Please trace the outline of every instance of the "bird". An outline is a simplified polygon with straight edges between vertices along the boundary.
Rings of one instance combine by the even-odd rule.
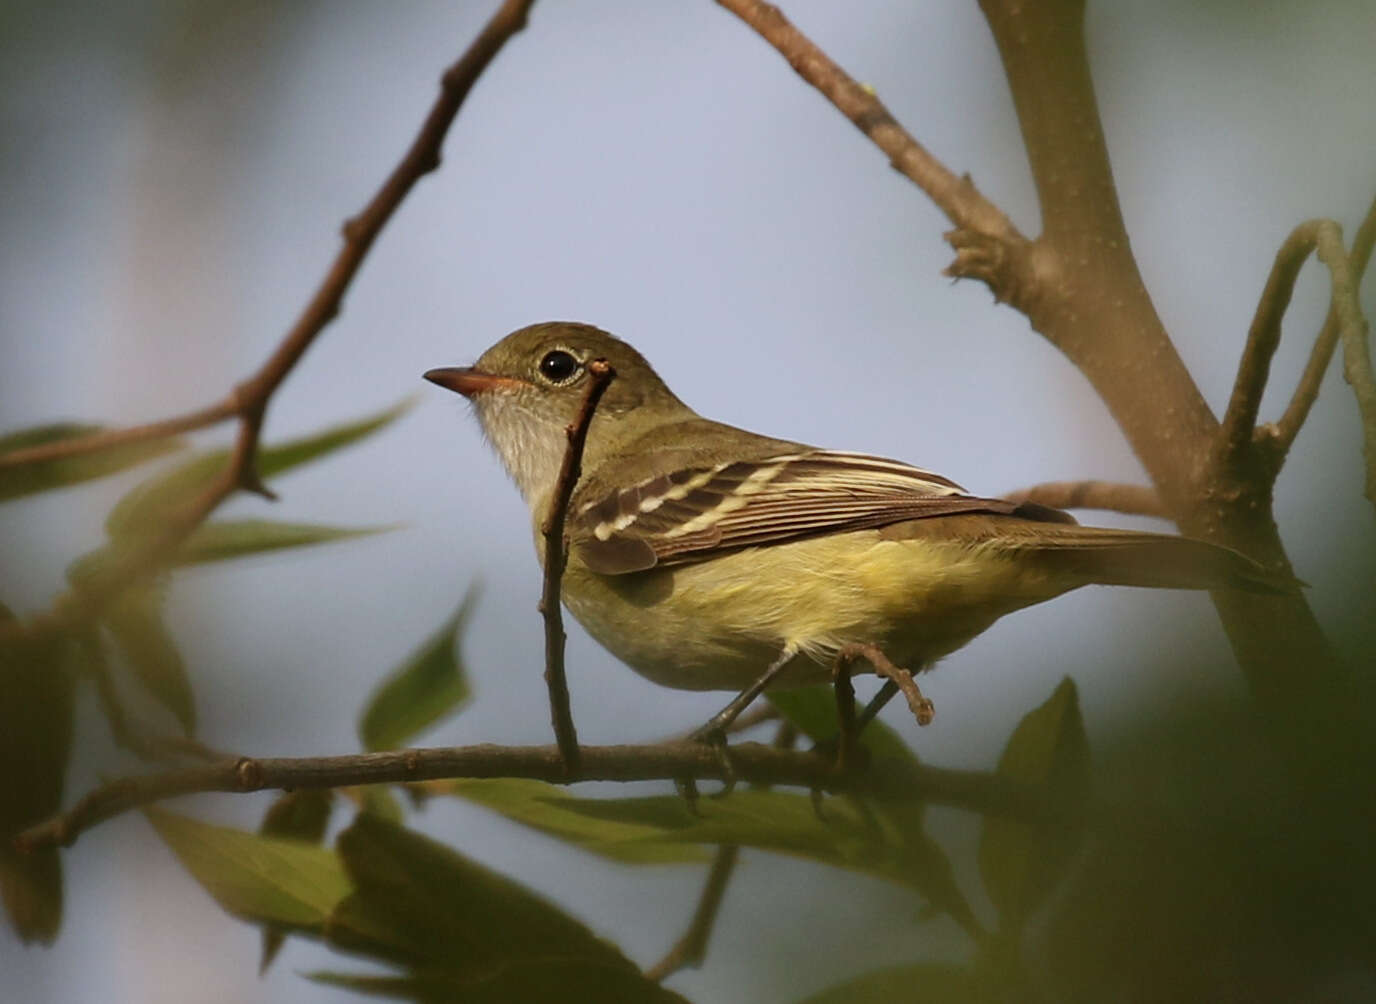
[[[597,360],[613,372],[588,424],[581,472],[566,509],[567,566],[561,583],[563,603],[593,638],[629,667],[657,684],[676,689],[737,691],[740,696],[704,727],[715,734],[763,689],[832,681],[841,657],[858,653],[853,672],[887,663],[912,672],[927,670],[1008,614],[1090,584],[1283,592],[1293,585],[1235,550],[1185,536],[1080,525],[1070,514],[1043,505],[974,495],[942,475],[900,461],[760,435],[703,417],[680,400],[632,345],[590,324],[559,321],[534,324],[511,333],[482,353],[473,366],[430,369],[424,378],[469,399],[484,434],[528,505],[538,558],[545,561],[542,527],[550,511],[571,428],[582,408]]]

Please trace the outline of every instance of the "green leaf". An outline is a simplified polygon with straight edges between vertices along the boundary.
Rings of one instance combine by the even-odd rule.
[[[443,790],[489,808],[512,820],[609,859],[632,864],[692,863],[705,862],[709,856],[697,847],[645,841],[661,832],[662,827],[648,823],[600,819],[578,810],[578,805],[585,800],[572,797],[559,787],[542,781],[511,778],[460,779],[444,782]],[[688,814],[681,799],[675,799],[673,804],[661,805],[677,826],[685,821],[676,817]]]
[[[767,692],[767,697],[776,708],[803,733],[816,742],[825,742],[836,739],[839,729],[834,692],[830,686],[823,686]],[[877,718],[868,724],[860,736],[861,744],[868,749],[876,763],[885,759],[894,759],[917,763],[917,756],[893,729]]]
[[[364,813],[339,837],[338,848],[357,890],[336,912],[331,938],[343,948],[375,954],[380,948],[412,969],[422,981],[443,981],[442,999],[486,1002],[538,1000],[679,1001],[650,981],[614,947],[539,896],[434,841]],[[386,931],[387,943],[352,941],[353,931]],[[426,993],[415,999],[437,999]],[[450,986],[463,989],[456,997]]]
[[[853,978],[807,998],[799,1004],[899,1004],[903,1002],[920,1002],[924,1004],[961,1004],[986,999],[980,992],[979,980],[968,969],[950,964],[928,962],[896,966],[873,971]]]
[[[104,622],[132,673],[156,700],[175,715],[187,735],[194,734],[196,719],[194,697],[183,659],[163,620],[161,591],[153,586],[128,588],[111,603],[104,616]]]
[[[461,1001],[465,1004],[509,1004],[550,1001],[572,1002],[595,1001],[599,1004],[688,1004],[683,997],[623,969],[575,961],[551,960],[529,970],[513,969],[478,978],[463,978],[447,973],[428,972],[396,977],[324,972],[306,974],[314,982],[346,988],[370,996],[438,1004]]]
[[[470,587],[456,611],[439,630],[380,683],[366,705],[358,728],[365,750],[376,751],[403,747],[417,734],[452,712],[470,697],[465,671],[456,656],[457,644],[471,612],[478,591]]]
[[[383,533],[393,527],[370,527],[354,528],[253,519],[212,521],[198,526],[186,539],[178,551],[176,565],[193,565],[222,561],[271,551],[308,546]]]
[[[27,462],[13,467],[0,467],[0,501],[68,486],[114,473],[179,448],[184,444],[179,438],[166,438],[111,447],[91,453],[66,458]],[[56,423],[17,431],[0,436],[0,457],[7,453],[95,434],[107,430],[99,425],[75,423]]]
[[[105,528],[110,537],[117,539],[154,530],[163,524],[168,515],[184,505],[223,470],[231,455],[231,450],[222,448],[197,455],[181,465],[138,486],[120,500],[106,517]],[[391,408],[353,422],[331,427],[305,437],[260,448],[257,465],[259,476],[266,479],[361,440],[388,425],[411,407],[412,399],[408,399]]]
[[[287,930],[321,934],[334,910],[350,893],[353,886],[335,851],[293,839],[262,836],[206,823],[151,807],[144,814],[190,873],[226,912],[250,921],[273,924]]]
[[[1034,824],[991,816],[984,819],[978,857],[981,874],[990,898],[1000,913],[1002,933],[1011,938],[1056,885],[1078,844],[1081,827],[1074,823]],[[1012,733],[998,764],[997,773],[1023,784],[1045,786],[1047,797],[1070,806],[1087,795],[1090,781],[1089,749],[1074,682],[1067,676],[1047,701],[1027,714]]]
[[[0,785],[0,899],[21,941],[52,942],[61,924],[63,898],[61,866],[57,848],[48,847],[23,855],[14,849],[10,839],[20,831],[59,812],[73,735],[74,695],[73,675],[64,664],[66,640],[38,643],[13,641],[0,646],[0,766],[6,778]],[[7,609],[0,605],[0,624],[12,619]]]
[[[563,799],[561,808],[605,822],[648,827],[650,831],[638,839],[648,846],[686,844],[735,844],[783,853],[873,875],[913,888],[969,930],[978,930],[978,923],[958,887],[944,852],[918,825],[905,825],[909,820],[880,813],[853,799],[832,799],[825,802],[823,819],[819,817],[810,798],[793,793],[763,790],[737,791],[724,799],[702,799],[694,815],[677,796],[624,799]]]
[[[333,793],[327,789],[302,789],[280,795],[269,808],[259,830],[261,836],[282,837],[318,844],[324,838],[333,806]],[[278,926],[265,923],[262,935],[263,943],[259,974],[265,972],[277,955],[285,939],[286,931]]]
[[[405,821],[405,813],[399,800],[394,796],[391,786],[380,784],[362,786],[358,791],[360,802],[360,811],[372,814],[390,822],[400,825]]]

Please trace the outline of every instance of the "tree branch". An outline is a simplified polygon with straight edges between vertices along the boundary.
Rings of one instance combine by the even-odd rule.
[[[549,694],[552,722],[559,749],[570,774],[578,770],[579,745],[572,718],[564,662],[566,636],[563,628],[561,601],[561,583],[567,560],[566,515],[573,491],[581,473],[581,462],[589,427],[600,399],[615,376],[615,371],[604,358],[588,362],[589,385],[573,423],[565,428],[568,442],[551,500],[549,513],[541,528],[544,541],[545,561],[542,596],[539,605],[545,623],[545,678]]]
[[[957,176],[908,133],[871,89],[862,86],[793,25],[775,5],[755,0],[716,0],[771,44],[804,80],[814,87],[890,158],[890,164],[924,191],[957,228],[947,236],[959,252],[949,274],[980,278],[989,283],[1001,300],[1009,298],[1006,287],[1012,283],[1012,261],[1021,257],[1030,245],[1005,214],[977,190],[968,174]],[[965,246],[979,244],[982,253],[966,255]]]
[[[1328,314],[1317,337],[1308,362],[1286,411],[1274,426],[1263,428],[1281,459],[1291,446],[1317,397],[1321,384],[1339,337],[1339,323],[1335,304],[1330,303]],[[1349,254],[1354,288],[1360,303],[1360,287],[1376,241],[1376,201],[1373,201],[1353,240]]]
[[[1031,502],[1057,509],[1093,509],[1170,519],[1168,513],[1155,490],[1150,486],[1090,480],[1042,483],[1004,495],[1009,502]]]
[[[630,746],[582,746],[579,769],[570,773],[558,746],[499,746],[487,744],[466,747],[417,749],[313,758],[231,758],[215,763],[111,781],[87,794],[69,810],[16,836],[14,845],[25,852],[56,844],[66,845],[97,824],[128,811],[169,798],[200,792],[244,793],[268,789],[328,788],[458,778],[528,778],[564,785],[585,781],[726,780],[729,773],[744,781],[868,795],[891,800],[919,800],[1030,821],[1055,818],[1062,808],[1048,799],[1043,791],[991,774],[926,766],[904,761],[884,761],[883,770],[838,774],[830,757],[754,743],[734,744],[728,766],[713,747],[699,742]]]
[[[1280,340],[1282,320],[1291,300],[1295,283],[1302,266],[1317,246],[1320,233],[1326,229],[1336,229],[1336,224],[1328,220],[1310,220],[1295,227],[1279,249],[1260,298],[1241,358],[1232,394],[1219,430],[1219,446],[1223,463],[1234,463],[1251,447],[1260,404],[1268,379],[1271,362]]]
[[[170,437],[210,426],[234,417],[237,413],[238,402],[231,394],[222,400],[203,408],[143,425],[107,431],[11,451],[0,455],[0,470],[9,469],[97,452],[115,447]]]
[[[343,245],[313,296],[271,355],[252,376],[235,387],[224,401],[196,412],[130,429],[67,441],[62,446],[68,455],[198,428],[237,414],[240,427],[231,460],[223,471],[158,533],[111,564],[102,576],[59,601],[52,610],[24,622],[0,627],[0,642],[10,634],[39,635],[53,633],[98,613],[120,589],[150,574],[167,561],[188,534],[233,493],[240,488],[271,496],[258,477],[256,462],[261,427],[270,398],[322,330],[338,315],[343,297],[378,234],[419,178],[439,167],[441,146],[448,130],[472,86],[508,39],[523,27],[533,0],[505,0],[462,56],[443,74],[440,93],[407,152],[363,210],[343,225]]]

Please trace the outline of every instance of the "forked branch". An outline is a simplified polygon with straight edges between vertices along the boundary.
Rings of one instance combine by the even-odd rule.
[[[440,93],[408,150],[363,210],[343,225],[343,244],[314,294],[270,356],[251,377],[234,387],[223,400],[203,409],[142,426],[84,437],[0,457],[0,465],[15,466],[178,434],[238,416],[239,428],[232,456],[225,469],[157,533],[110,564],[99,578],[32,620],[0,628],[0,640],[8,633],[35,635],[51,633],[99,613],[120,590],[158,570],[169,559],[189,533],[234,492],[242,488],[272,497],[258,477],[256,461],[262,424],[270,398],[323,329],[338,315],[344,295],[379,233],[417,181],[438,167],[443,141],[468,92],[508,39],[523,27],[534,0],[505,0],[464,54],[443,74]]]

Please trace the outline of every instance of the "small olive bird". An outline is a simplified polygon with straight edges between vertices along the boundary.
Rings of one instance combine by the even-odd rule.
[[[636,671],[665,687],[743,692],[713,723],[717,731],[768,685],[794,686],[829,680],[838,652],[855,645],[876,648],[894,663],[917,672],[966,644],[1004,615],[1088,584],[1278,592],[1290,587],[1246,557],[1225,547],[1174,535],[1081,526],[1068,514],[1048,507],[969,495],[952,480],[901,462],[770,438],[701,417],[677,398],[634,347],[591,325],[553,321],[519,329],[485,351],[473,367],[431,369],[424,378],[469,398],[486,435],[530,508],[537,550],[544,561],[541,523],[546,519],[568,440],[566,430],[581,409],[593,360],[604,359],[616,373],[589,424],[582,470],[567,512],[568,564],[562,584],[563,602],[595,639]]]

